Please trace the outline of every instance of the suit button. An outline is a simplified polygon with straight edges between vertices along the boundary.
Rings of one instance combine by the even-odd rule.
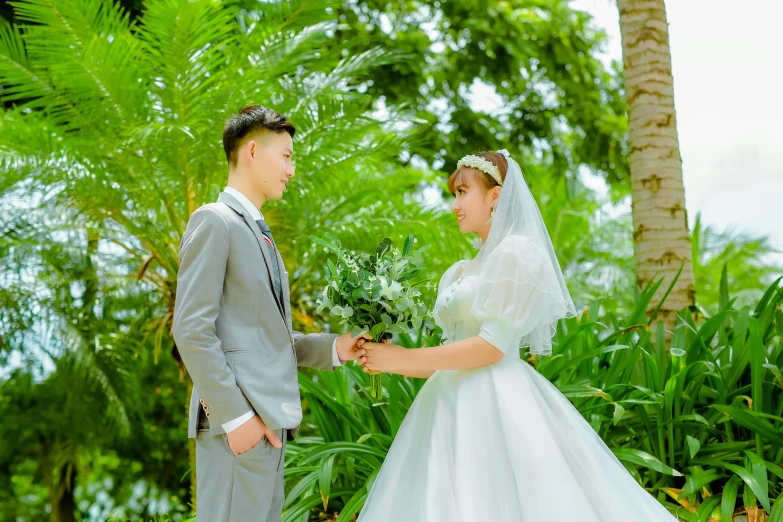
[[[205,403],[204,399],[200,399],[200,401],[199,401],[201,405],[205,405]]]

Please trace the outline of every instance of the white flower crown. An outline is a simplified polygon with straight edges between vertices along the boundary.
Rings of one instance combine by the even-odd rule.
[[[490,176],[501,186],[503,183],[498,168],[488,160],[474,155],[466,155],[457,163],[457,169],[464,166],[480,170]]]

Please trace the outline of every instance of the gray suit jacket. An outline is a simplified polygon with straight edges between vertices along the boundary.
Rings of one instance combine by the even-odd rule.
[[[227,193],[221,193],[218,202],[202,206],[191,215],[180,246],[180,264],[173,322],[173,334],[177,347],[194,384],[190,407],[188,436],[195,437],[201,415],[208,417],[211,435],[223,433],[222,425],[253,409],[271,429],[289,428],[292,439],[298,430],[295,420],[301,408],[296,365],[333,371],[332,346],[336,336],[332,334],[302,334],[292,330],[288,274],[277,251],[283,294],[282,304],[275,294],[270,271],[274,265],[258,227],[237,200]]]

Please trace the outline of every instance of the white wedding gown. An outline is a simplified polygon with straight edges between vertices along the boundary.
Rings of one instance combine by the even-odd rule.
[[[458,262],[443,275],[434,315],[448,343],[479,335],[508,350],[500,363],[467,371],[437,371],[423,386],[404,420],[359,517],[358,522],[672,522],[676,520],[661,504],[635,481],[582,416],[552,384],[518,356],[501,329],[510,322],[534,320],[537,310],[524,307],[525,298],[543,289],[515,284],[513,273],[522,270],[528,278],[534,264],[521,243],[494,254],[495,267],[506,265],[492,284],[478,274],[470,274],[471,261]]]

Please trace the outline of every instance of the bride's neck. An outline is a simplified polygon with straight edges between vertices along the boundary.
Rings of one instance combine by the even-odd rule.
[[[482,244],[486,243],[491,227],[491,223],[489,223],[482,229],[477,231],[481,240]]]

